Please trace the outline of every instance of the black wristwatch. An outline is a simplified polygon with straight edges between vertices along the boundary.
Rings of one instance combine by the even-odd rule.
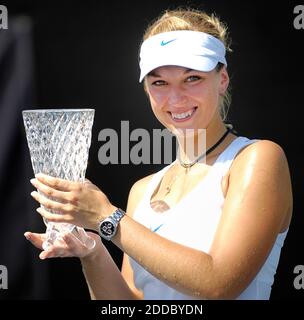
[[[107,218],[100,222],[98,231],[99,231],[100,238],[101,237],[106,240],[109,241],[115,236],[120,220],[124,217],[125,213],[122,209],[118,208],[114,213]]]

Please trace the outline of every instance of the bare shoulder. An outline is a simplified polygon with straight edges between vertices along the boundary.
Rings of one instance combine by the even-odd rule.
[[[286,218],[282,224],[282,230],[288,225],[291,217],[293,204],[292,187],[289,168],[287,158],[284,151],[281,146],[274,142],[267,140],[261,140],[244,148],[237,156],[233,162],[229,172],[229,187],[235,190],[245,190],[249,194],[253,194],[256,198],[258,194],[271,197],[276,202],[276,206],[280,206],[282,208],[286,208],[282,212],[282,216]],[[277,212],[282,211],[277,208]]]
[[[133,216],[133,213],[141,199],[142,199],[144,195],[148,185],[152,178],[154,174],[151,174],[139,180],[134,183],[130,190],[128,199],[127,212],[129,216]]]
[[[259,169],[263,169],[265,172],[269,170],[276,171],[280,171],[280,173],[289,173],[288,164],[286,156],[284,151],[281,146],[274,142],[269,140],[260,140],[242,149],[233,162],[230,172],[232,174],[237,171],[244,166],[248,166],[255,167]]]
[[[245,147],[240,151],[232,163],[228,177],[227,190],[222,208],[222,213],[210,251],[215,265],[217,265],[227,284],[227,288],[235,286],[234,296],[238,296],[250,283],[265,262],[274,244],[279,233],[285,231],[288,227],[291,219],[292,205],[292,193],[288,165],[284,151],[278,144],[267,140],[261,140]]]

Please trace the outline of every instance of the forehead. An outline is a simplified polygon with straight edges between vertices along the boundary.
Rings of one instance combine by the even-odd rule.
[[[193,72],[199,73],[206,74],[205,72],[198,71],[184,67],[178,66],[173,66],[169,65],[171,66],[162,66],[155,69],[151,71],[148,75],[149,76],[155,77],[168,76],[175,76],[182,75]]]

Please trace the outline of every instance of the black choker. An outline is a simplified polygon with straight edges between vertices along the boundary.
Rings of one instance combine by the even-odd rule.
[[[229,133],[231,130],[230,126],[229,128],[228,126],[227,130],[221,138],[211,147],[208,150],[202,154],[200,156],[190,163],[186,163],[182,162],[182,161],[179,156],[178,159],[180,163],[181,166],[187,169],[191,168],[196,163],[204,158],[210,153],[219,145],[220,145]]]

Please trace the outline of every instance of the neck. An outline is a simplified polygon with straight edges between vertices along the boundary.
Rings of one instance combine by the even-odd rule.
[[[225,125],[221,120],[216,123],[210,124],[207,129],[190,130],[181,135],[177,135],[178,145],[179,143],[179,148],[180,158],[183,163],[189,163],[193,162],[197,158],[204,153],[214,145],[223,135],[227,129]],[[205,161],[206,159],[201,160]]]

